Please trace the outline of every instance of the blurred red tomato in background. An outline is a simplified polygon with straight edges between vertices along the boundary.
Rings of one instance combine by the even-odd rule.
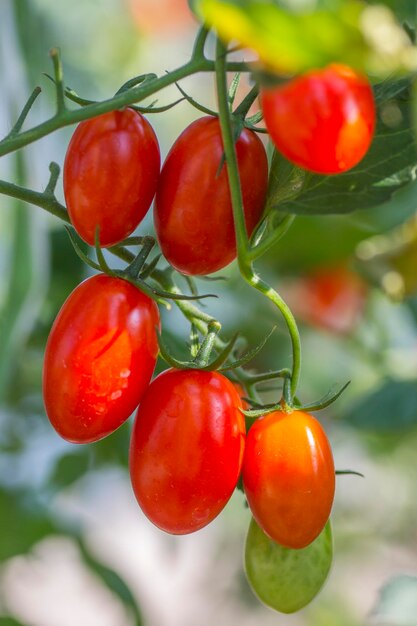
[[[191,27],[195,22],[186,0],[127,0],[130,12],[136,24],[141,31],[150,34],[168,33],[186,29]]]
[[[313,326],[337,333],[346,334],[352,331],[359,320],[364,308],[367,291],[367,286],[360,277],[346,266],[339,266],[335,267],[323,267],[296,279],[285,287],[285,297],[297,318]]]

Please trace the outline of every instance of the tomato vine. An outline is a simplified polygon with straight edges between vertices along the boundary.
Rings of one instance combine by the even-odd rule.
[[[83,262],[100,273],[79,285],[63,305],[49,336],[44,367],[44,401],[51,423],[62,437],[76,443],[91,443],[114,432],[139,405],[130,447],[130,471],[135,496],[147,516],[159,527],[176,535],[196,531],[212,521],[222,510],[237,485],[243,467],[241,486],[254,517],[248,536],[246,557],[249,580],[260,597],[274,608],[287,612],[299,609],[313,598],[326,578],[331,562],[331,534],[329,518],[334,497],[335,475],[354,472],[335,469],[330,445],[320,424],[308,412],[326,408],[341,395],[348,383],[306,406],[298,397],[302,362],[300,334],[294,314],[282,296],[259,273],[253,265],[285,235],[296,217],[290,212],[272,217],[267,196],[268,168],[264,147],[255,133],[271,134],[278,101],[287,98],[282,76],[272,67],[230,60],[229,38],[221,38],[222,27],[215,36],[215,59],[207,58],[205,50],[210,29],[205,25],[198,31],[189,62],[161,76],[151,73],[131,78],[112,97],[100,102],[87,100],[65,85],[59,49],[51,50],[55,96],[55,115],[33,128],[22,129],[42,90],[36,86],[10,132],[0,142],[0,156],[10,154],[63,127],[79,123],[68,150],[64,171],[64,188],[68,209],[55,196],[61,168],[52,161],[49,181],[42,192],[1,180],[0,192],[40,207],[74,228],[95,249],[96,261],[84,253],[74,232],[69,228],[71,242]],[[199,307],[199,301],[212,294],[200,294],[193,278],[225,267],[235,256],[242,280],[269,300],[284,319],[291,344],[291,366],[255,374],[245,368],[269,339],[244,353],[237,333],[226,341],[220,321]],[[192,167],[185,172],[174,163],[175,176],[193,180],[186,199],[193,217],[187,216],[183,196],[170,233],[182,236],[173,243],[178,247],[194,244],[193,254],[200,260],[203,238],[208,251],[216,246],[216,229],[230,227],[221,245],[220,259],[197,265],[175,260],[165,242],[166,212],[174,206],[172,181],[164,197],[160,189],[169,166],[169,154],[160,174],[159,147],[152,128],[142,114],[162,113],[184,100],[208,117],[197,120],[182,135],[193,150],[179,156]],[[271,548],[268,557],[275,567],[284,567],[285,550],[297,550],[310,568],[316,548],[326,557],[304,595],[293,602],[260,591],[255,572],[268,569],[259,553],[267,541]],[[294,157],[294,162],[314,172],[344,172],[363,158],[371,142],[375,128],[374,94],[367,79],[360,76],[361,85],[366,92],[366,142],[360,141],[361,119],[351,121],[354,99],[342,116],[343,148],[352,152],[349,162],[327,169],[312,161]],[[157,303],[171,308],[171,300],[190,324],[190,358],[182,361],[172,355],[160,333]],[[132,184],[116,195],[108,178],[98,191],[94,172],[100,171],[102,152],[107,152],[120,145],[121,161],[113,159],[108,170],[116,170],[116,178],[125,175],[126,162],[151,159],[151,184],[143,183],[139,163],[133,163]],[[187,94],[178,82],[199,72],[215,74],[218,111],[212,111]],[[155,223],[157,237],[169,266],[161,268],[154,236],[131,236],[156,195]],[[256,82],[233,111],[239,76],[228,89],[228,72],[249,72]],[[177,85],[182,98],[165,106],[141,103],[170,85]],[[327,109],[313,119],[314,132],[325,134],[340,112]],[[279,382],[282,396],[265,406],[257,386],[269,381]],[[269,81],[275,86],[266,116],[265,97],[261,99],[261,112],[249,117],[249,110]],[[258,147],[241,169],[238,143],[242,137]],[[200,155],[201,170],[196,167],[198,146],[208,143],[205,129],[210,127],[210,151],[219,153],[211,161]],[[94,168],[83,142],[84,131],[101,135],[93,146]],[[211,197],[218,220],[200,210],[211,188],[219,192]],[[295,203],[308,175],[302,172],[288,196]],[[171,368],[151,381],[158,353]],[[112,269],[102,247],[127,265],[122,269]],[[301,91],[311,89],[309,80],[289,78],[288,83]],[[136,127],[138,137],[120,140],[127,127]],[[145,149],[137,150],[143,132],[152,138]],[[333,70],[314,73],[314,81],[338,73]],[[178,286],[178,279],[185,280],[190,294]],[[274,157],[270,179],[276,187]],[[348,96],[337,92],[336,105]],[[254,200],[255,208],[247,207],[246,196]],[[201,184],[199,210],[195,191]],[[182,433],[186,433],[190,447],[185,449]],[[265,108],[266,128],[259,127]],[[76,109],[67,108],[67,100],[79,105]],[[333,91],[325,105],[334,106]],[[111,223],[114,212],[122,224]],[[106,136],[108,123],[115,138]],[[301,141],[301,153],[311,144]],[[290,98],[291,115],[298,115]],[[324,154],[326,164],[335,155]],[[252,170],[260,174],[255,185]],[[311,126],[304,129],[310,140]],[[201,240],[196,232],[201,225]]]

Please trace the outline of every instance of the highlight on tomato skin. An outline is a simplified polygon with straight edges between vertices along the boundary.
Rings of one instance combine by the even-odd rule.
[[[127,108],[120,111],[113,111],[82,122],[77,127],[73,134],[66,153],[63,173],[64,193],[70,219],[79,236],[90,245],[94,245],[96,230],[99,226],[100,245],[106,247],[117,244],[130,235],[145,216],[154,198],[160,171],[160,154],[158,141],[151,125],[142,115],[132,109]]]
[[[247,434],[242,472],[244,490],[252,513],[260,527],[273,541],[287,548],[299,549],[307,546],[320,534],[330,516],[335,490],[335,470],[331,447],[321,424],[312,416],[299,410],[288,414],[277,410],[255,421]]]
[[[273,142],[279,151],[289,160],[299,166],[318,174],[337,174],[347,171],[359,163],[368,151],[374,135],[376,115],[373,91],[367,78],[342,64],[332,64],[322,69],[313,70],[278,87],[264,88],[261,93],[261,106],[266,127]]]
[[[163,165],[154,205],[154,221],[158,242],[165,257],[174,268],[187,275],[200,275],[209,274],[224,268],[236,258],[236,248],[232,207],[220,127],[219,121],[216,117],[207,116],[197,120],[187,127],[174,143]],[[268,180],[268,166],[265,148],[256,133],[244,128],[236,142],[238,166],[241,181],[244,210],[247,230],[250,235],[261,218],[265,203]]]
[[[52,425],[61,437],[73,443],[91,443],[108,435],[126,421],[138,405],[154,371],[158,350],[155,327],[160,325],[158,309],[154,301],[127,281],[100,274],[85,280],[72,292],[63,305],[52,327],[46,347],[43,371],[43,393],[46,412]]]
[[[224,508],[236,487],[242,464],[245,436],[245,423],[240,409],[242,405],[238,393],[231,382],[220,373],[197,370],[179,370],[171,369],[162,373],[151,383],[140,404],[133,429],[130,450],[130,472],[133,489],[140,507],[151,522],[166,532],[179,535],[195,532],[210,523]]]

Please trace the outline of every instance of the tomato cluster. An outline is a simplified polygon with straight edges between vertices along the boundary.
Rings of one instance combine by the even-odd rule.
[[[151,382],[158,354],[157,332],[160,326],[158,306],[125,271],[112,275],[100,274],[87,279],[66,300],[53,325],[46,348],[43,377],[45,407],[51,423],[60,435],[72,443],[92,443],[112,433],[137,409],[130,446],[130,472],[134,493],[143,512],[159,528],[174,535],[197,531],[212,521],[223,509],[237,485],[241,473],[246,499],[260,530],[282,548],[302,550],[322,533],[331,512],[335,487],[335,472],[330,443],[317,419],[286,404],[256,420],[246,434],[244,390],[218,371],[193,367],[166,370]],[[138,111],[128,108],[81,122],[71,140],[64,164],[64,191],[72,224],[82,239],[91,245],[97,242],[103,247],[118,245],[136,229],[154,200],[154,224],[159,245],[169,265],[186,275],[210,274],[228,265],[236,256],[234,221],[219,120],[212,116],[202,117],[188,126],[173,145],[160,172],[160,155],[157,137],[148,121]],[[341,173],[362,159],[371,142],[375,121],[372,91],[366,80],[342,65],[333,65],[287,82],[284,86],[262,89],[261,104],[269,135],[286,157],[303,167],[322,173]],[[249,237],[261,219],[267,194],[268,164],[265,149],[258,136],[241,122],[235,124],[235,145],[246,229]]]

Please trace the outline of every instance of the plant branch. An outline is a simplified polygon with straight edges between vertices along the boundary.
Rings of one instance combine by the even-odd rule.
[[[251,250],[248,239],[245,225],[243,204],[237,158],[235,144],[233,138],[233,127],[228,105],[226,68],[225,57],[225,47],[219,39],[216,46],[216,79],[218,94],[218,108],[231,196],[236,237],[236,245],[239,269],[242,276],[248,284],[262,293],[279,309],[285,320],[292,344],[292,366],[290,388],[291,403],[296,393],[301,369],[301,343],[299,333],[295,319],[289,307],[277,292],[258,276],[252,266]]]
[[[65,94],[65,89],[62,82],[62,69],[58,51],[55,49],[50,52],[54,66],[54,80],[56,92],[57,106],[56,114],[44,122],[26,131],[7,136],[0,143],[0,156],[6,155],[40,139],[45,136],[59,129],[142,101],[150,96],[188,76],[201,72],[210,72],[215,70],[215,62],[205,57],[204,52],[204,47],[207,36],[207,30],[202,28],[197,36],[191,59],[184,65],[167,74],[142,81],[139,85],[123,91],[106,100],[99,102],[93,102],[75,110],[66,109],[64,100]],[[250,71],[250,66],[243,62],[231,62],[227,64],[228,71]],[[20,116],[25,115],[25,108]]]

